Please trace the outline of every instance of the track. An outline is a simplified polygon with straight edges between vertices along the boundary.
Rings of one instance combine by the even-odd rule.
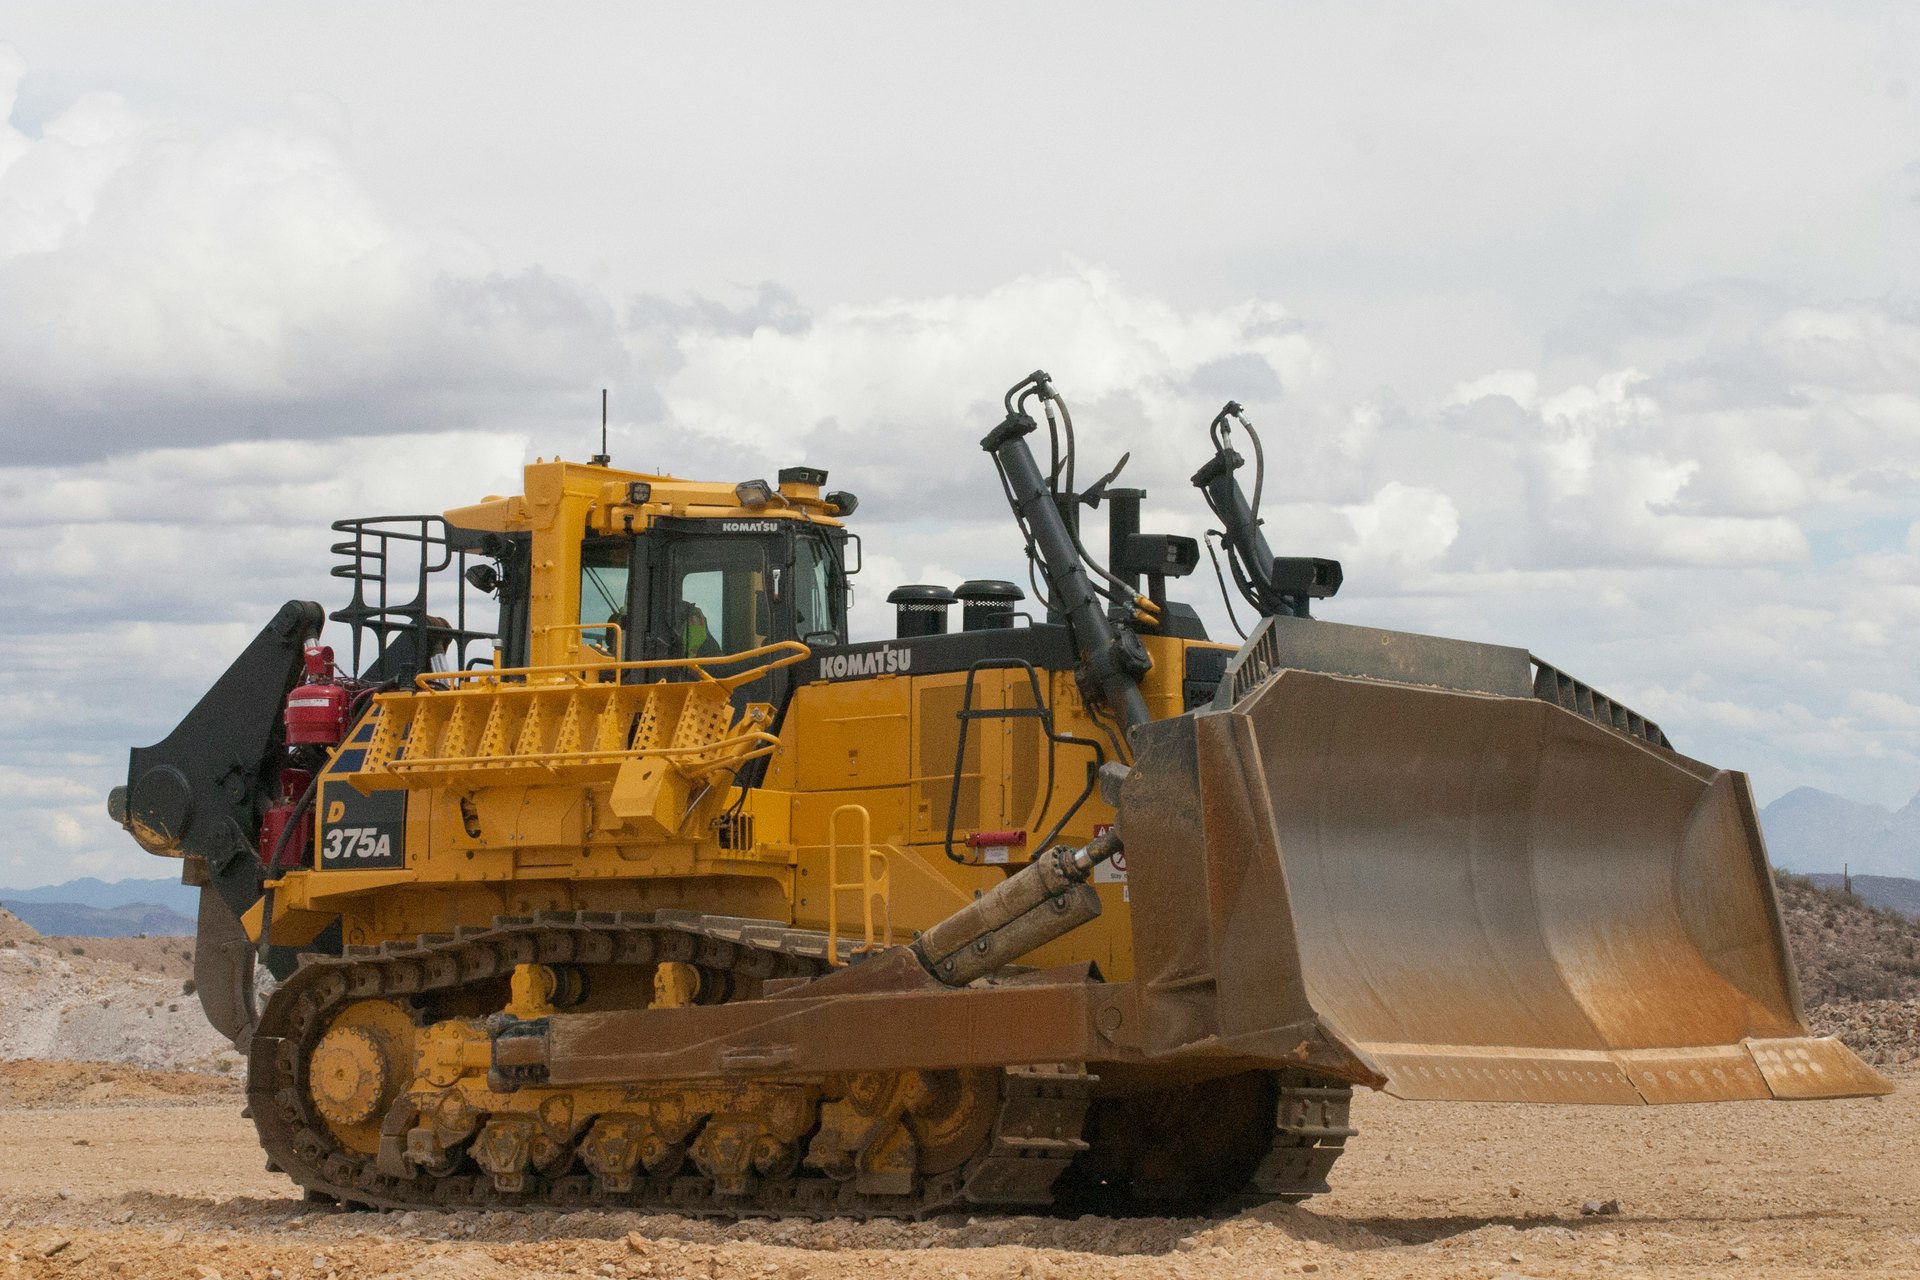
[[[1301,1199],[1321,1191],[1347,1135],[1348,1087],[1291,1073],[1251,1073],[1176,1093],[1106,1092],[1080,1063],[992,1070],[865,1073],[816,1079],[750,1078],[569,1090],[485,1077],[486,1018],[506,1005],[514,966],[537,963],[577,975],[589,1000],[645,1002],[658,966],[669,963],[698,971],[698,1003],[757,997],[768,980],[812,976],[824,967],[825,939],[815,933],[762,927],[743,932],[739,920],[665,912],[642,914],[555,913],[497,920],[492,927],[311,959],[271,997],[250,1050],[249,1105],[269,1161],[316,1197],[372,1207],[585,1207],[657,1209],[695,1217],[913,1218],[982,1207],[1132,1211]]]

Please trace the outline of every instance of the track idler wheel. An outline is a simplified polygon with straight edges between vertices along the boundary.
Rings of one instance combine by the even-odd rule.
[[[382,1000],[366,1000],[344,1007],[315,1045],[307,1063],[307,1091],[314,1109],[344,1145],[369,1155],[379,1148],[379,1122],[411,1074],[415,1028],[408,1014],[397,1006]]]
[[[315,1049],[310,1069],[310,1089],[317,1110],[328,1122],[341,1127],[364,1124],[379,1110],[381,1102],[391,1094],[394,1072],[384,1034],[372,1028],[349,1026],[330,1029]]]

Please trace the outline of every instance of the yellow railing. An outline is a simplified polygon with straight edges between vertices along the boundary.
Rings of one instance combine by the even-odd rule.
[[[663,758],[688,777],[706,776],[709,782],[775,750],[778,743],[757,711],[737,719],[730,697],[735,688],[808,657],[810,649],[796,642],[783,642],[742,653],[708,658],[624,661],[496,670],[486,668],[421,674],[418,691],[378,695],[375,701],[374,729],[358,772],[386,772],[415,780],[475,769],[498,781],[509,773],[526,781],[549,779],[566,771],[597,769],[644,755]],[[625,682],[625,672],[672,672],[689,672],[695,679]],[[730,665],[743,669],[716,676]]]
[[[581,643],[597,651],[611,662],[614,655],[624,652],[621,625],[615,622],[609,621],[601,623],[556,624],[539,629],[548,633],[578,632]],[[607,642],[603,644],[587,638],[589,632],[600,632]]]
[[[871,840],[871,817],[864,804],[844,804],[834,809],[828,818],[829,852],[827,896],[829,964],[839,964],[839,901],[841,893],[858,892],[862,897],[863,944],[857,949],[857,954],[869,954],[891,944],[893,932],[890,895],[890,864],[886,854],[873,848]],[[841,816],[856,815],[859,825],[859,875],[857,879],[840,880]],[[876,935],[874,906],[877,897],[881,907],[881,927]]]
[[[697,657],[639,660],[589,660],[578,663],[499,669],[481,667],[449,672],[427,672],[416,676],[416,686],[425,691],[443,691],[488,684],[534,685],[540,683],[603,683],[602,676],[632,672],[680,670],[729,690],[750,682],[770,672],[802,661],[812,654],[810,647],[797,641],[784,641],[732,654]],[[768,660],[726,676],[715,676],[710,669],[772,657]],[[578,624],[567,629],[616,629],[617,624]]]

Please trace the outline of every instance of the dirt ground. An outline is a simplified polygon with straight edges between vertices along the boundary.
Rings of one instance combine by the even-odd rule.
[[[454,1280],[581,1275],[683,1280],[817,1280],[860,1274],[883,1280],[1073,1280],[1105,1276],[1574,1277],[1786,1277],[1843,1274],[1920,1277],[1920,1072],[1898,1071],[1899,1093],[1887,1099],[1821,1103],[1628,1108],[1412,1104],[1366,1094],[1354,1106],[1361,1134],[1334,1173],[1335,1193],[1297,1209],[1267,1209],[1219,1221],[954,1217],[918,1224],[770,1221],[730,1224],[621,1213],[342,1213],[305,1206],[285,1178],[264,1173],[236,1084],[224,1079],[96,1065],[32,1063],[0,1071],[0,1276],[181,1277],[191,1280],[371,1280],[399,1276]],[[1582,1214],[1583,1203],[1614,1201],[1617,1214]]]

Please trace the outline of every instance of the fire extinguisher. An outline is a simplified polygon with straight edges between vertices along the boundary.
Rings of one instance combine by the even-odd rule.
[[[337,676],[332,648],[309,640],[304,653],[305,677],[289,694],[283,712],[287,757],[280,772],[278,797],[264,815],[258,838],[258,855],[262,866],[270,875],[304,865],[312,839],[310,801],[315,778],[328,753],[344,739],[349,725],[357,683]]]
[[[289,694],[284,711],[285,738],[288,748],[310,746],[332,749],[345,738],[353,691],[335,677],[334,650],[311,640],[305,647],[305,677]]]

